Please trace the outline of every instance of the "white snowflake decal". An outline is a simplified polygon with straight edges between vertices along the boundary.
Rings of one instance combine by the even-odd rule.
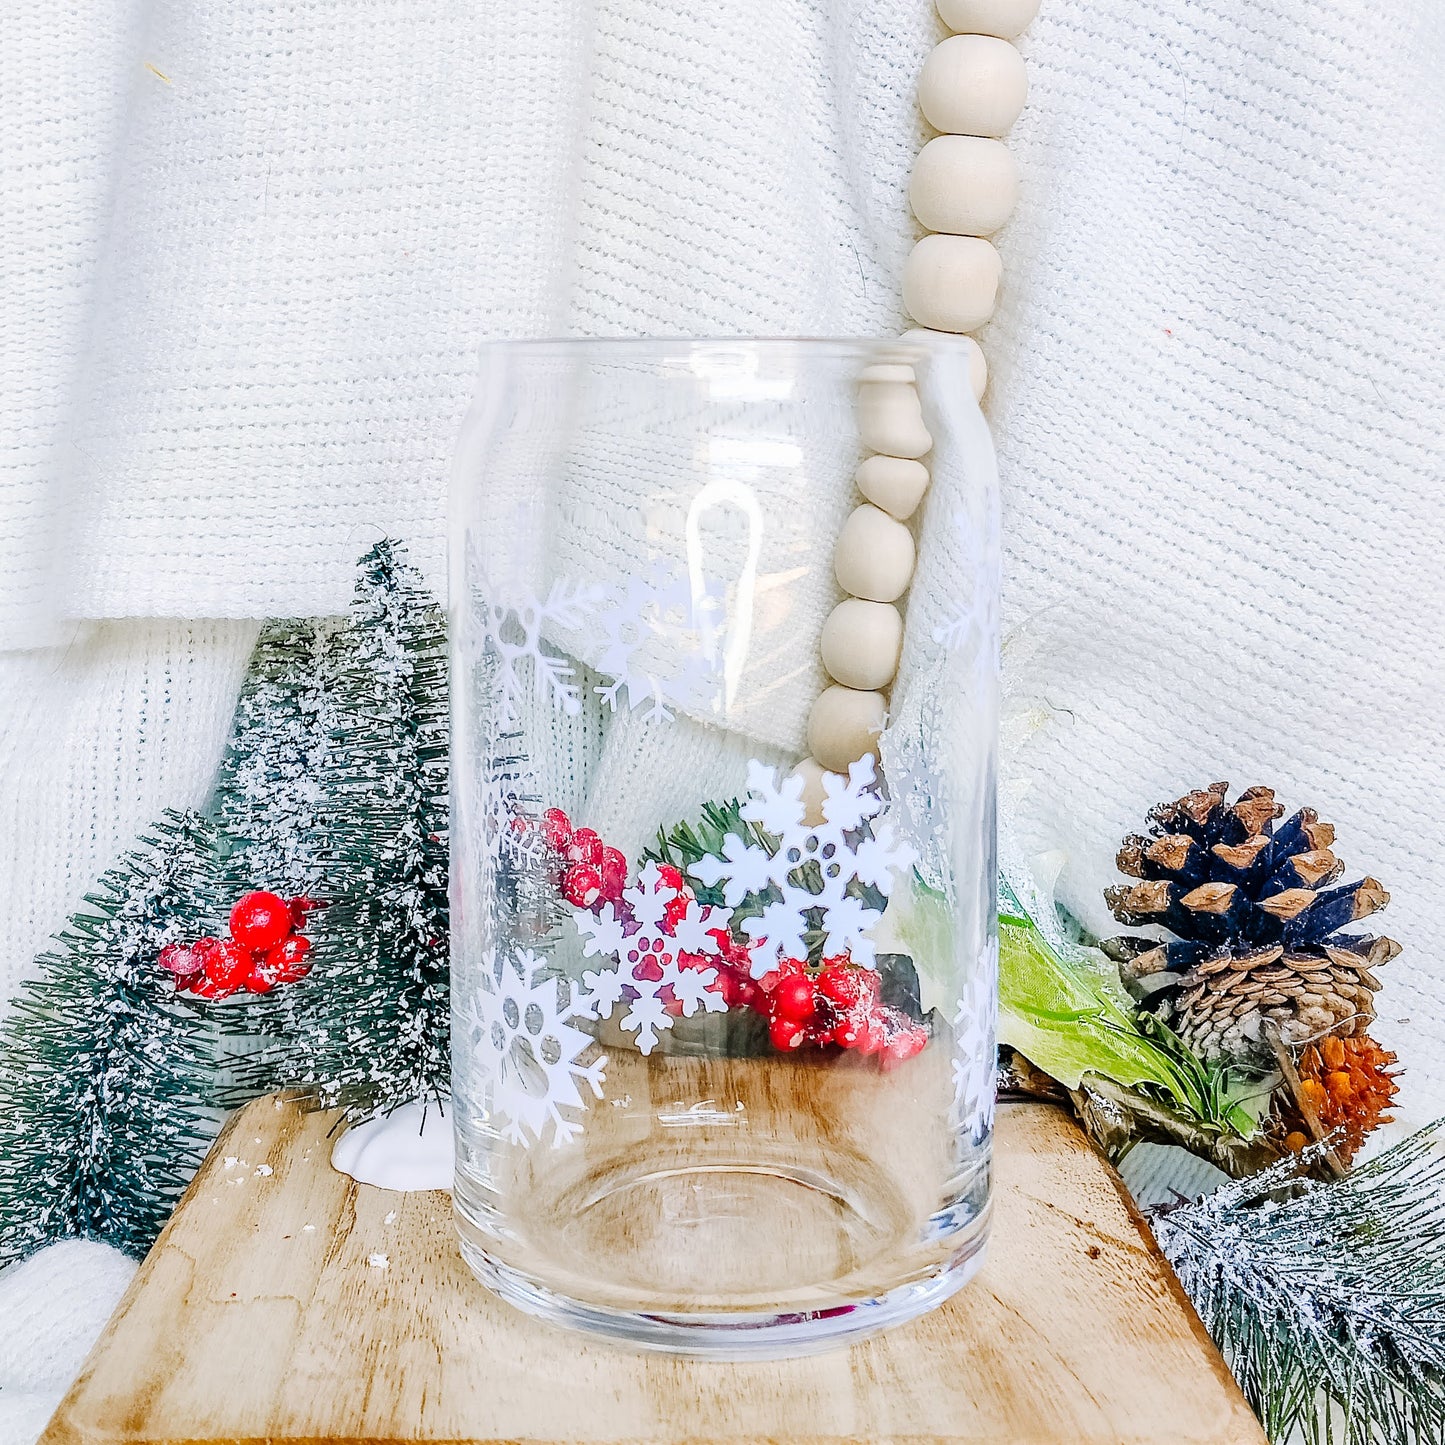
[[[720,696],[721,662],[719,647],[722,598],[715,585],[695,590],[688,575],[656,559],[620,584],[580,584],[562,576],[554,581],[546,597],[494,600],[486,610],[487,637],[499,661],[499,725],[515,726],[528,695],[570,716],[580,713],[584,699],[574,663],[557,641],[559,633],[570,650],[579,651],[566,637],[595,638],[600,647],[595,667],[607,680],[594,688],[603,703],[615,711],[644,709],[649,720],[670,721],[678,705],[699,712],[710,712]],[[591,648],[578,653],[591,659]]]
[[[952,894],[946,853],[950,827],[946,781],[942,768],[947,753],[945,741],[947,722],[942,687],[929,688],[921,699],[884,732],[881,738],[882,765],[891,805],[901,833],[915,850],[914,865],[931,888]]]
[[[849,890],[855,883],[868,885],[886,900],[897,877],[911,866],[914,850],[896,837],[892,822],[882,815],[887,805],[876,785],[875,764],[870,754],[851,765],[848,775],[824,774],[824,822],[815,827],[805,823],[801,776],[778,777],[777,771],[754,759],[748,766],[749,799],[741,808],[742,817],[779,841],[775,851],[730,833],[725,838],[721,857],[707,856],[691,866],[690,872],[708,887],[722,886],[725,903],[735,910],[749,897],[762,903],[761,913],[743,919],[741,929],[753,941],[752,974],[760,978],[784,958],[807,958],[807,933],[822,932],[824,957],[848,952],[855,964],[875,967],[875,947],[868,934],[883,912]]]
[[[674,716],[669,703],[707,712],[716,695],[720,676],[715,637],[720,598],[709,589],[695,595],[687,575],[656,561],[644,576],[632,574],[621,587],[611,588],[595,619],[607,638],[596,668],[610,679],[595,690],[614,712],[624,703],[633,710],[645,707],[648,720],[669,721]],[[669,667],[666,676],[659,669],[659,661],[665,658]]]
[[[525,948],[508,957],[489,952],[485,957],[480,989],[464,1015],[491,1086],[492,1106],[505,1140],[525,1147],[542,1140],[550,1122],[554,1148],[581,1134],[582,1124],[570,1115],[589,1107],[578,1083],[589,1086],[594,1097],[600,1099],[605,1078],[605,1054],[585,1065],[579,1060],[597,1041],[571,1021],[593,1017],[587,1000],[576,987],[557,977],[537,977],[545,960]]]
[[[952,530],[959,543],[962,570],[970,589],[968,599],[958,603],[950,617],[931,631],[933,640],[952,652],[972,651],[972,664],[976,685],[997,679],[1000,667],[998,648],[999,625],[998,542],[996,515],[992,515],[984,528],[974,525],[963,508],[956,508],[951,516]]]
[[[699,904],[689,889],[678,890],[667,882],[656,864],[649,862],[639,875],[638,884],[624,890],[620,901],[597,910],[573,909],[587,956],[604,955],[616,961],[612,969],[584,972],[588,1007],[598,1018],[609,1018],[617,1007],[626,1004],[620,1027],[637,1035],[637,1047],[646,1056],[658,1045],[661,1031],[672,1028],[675,1015],[692,1018],[698,1011],[725,1012],[726,1004],[717,986],[717,968],[705,964],[708,957],[721,957],[712,931],[726,930],[732,910]]]
[[[996,1019],[999,958],[999,945],[996,937],[989,940],[957,1003],[953,1020],[955,1046],[952,1067],[954,1086],[954,1122],[969,1128],[976,1137],[982,1137],[992,1130],[995,1106],[996,1044]]]
[[[554,582],[545,599],[529,598],[510,603],[499,601],[490,604],[487,611],[487,634],[499,660],[499,726],[510,727],[517,723],[529,688],[539,703],[549,701],[554,709],[574,715],[581,711],[581,687],[573,679],[574,667],[566,657],[556,653],[542,640],[544,628],[575,629],[583,625],[604,591],[597,586],[582,586],[560,578]]]

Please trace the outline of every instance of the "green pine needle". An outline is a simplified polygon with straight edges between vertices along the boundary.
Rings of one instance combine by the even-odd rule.
[[[1441,1120],[1337,1181],[1318,1183],[1298,1178],[1304,1158],[1286,1160],[1193,1203],[1158,1212],[1153,1231],[1273,1441],[1284,1442],[1296,1431],[1310,1445],[1403,1445],[1445,1438],[1445,1131]]]
[[[0,1039],[0,1265],[60,1238],[95,1238],[138,1256],[148,1249],[203,1156],[219,1117],[212,1106],[216,1068],[213,1026],[199,1009],[177,997],[173,982],[155,961],[164,945],[215,929],[221,922],[213,887],[215,835],[196,815],[167,814],[104,878],[38,962],[40,976],[20,988]]]

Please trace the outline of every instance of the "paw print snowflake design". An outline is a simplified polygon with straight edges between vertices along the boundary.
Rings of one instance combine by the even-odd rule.
[[[999,960],[998,938],[992,938],[985,947],[962,995],[957,1002],[953,1019],[955,1046],[952,1068],[954,1085],[954,1118],[956,1123],[969,1127],[976,1138],[991,1132],[995,1107],[996,1037],[995,1023]]]
[[[592,1017],[587,1000],[575,986],[560,978],[540,976],[544,961],[538,954],[522,948],[509,956],[488,953],[479,989],[463,1015],[491,1086],[492,1109],[505,1140],[525,1147],[542,1141],[550,1124],[553,1147],[569,1142],[583,1130],[575,1115],[589,1106],[580,1086],[585,1085],[598,1100],[603,1096],[606,1056],[601,1054],[585,1065],[581,1058],[596,1047],[596,1041],[572,1021]]]
[[[637,1034],[637,1048],[645,1055],[651,1053],[676,1016],[692,1017],[700,1011],[723,1012],[727,1006],[718,988],[717,970],[707,959],[721,956],[712,932],[727,930],[731,910],[699,904],[689,891],[670,882],[656,863],[648,863],[639,874],[637,885],[625,889],[619,902],[594,912],[574,909],[586,956],[605,955],[616,961],[612,969],[583,972],[588,1007],[598,1018],[608,1018],[622,1005],[621,1028]]]
[[[582,710],[582,695],[572,662],[544,639],[544,633],[582,628],[601,599],[606,589],[580,586],[566,579],[555,580],[546,597],[492,602],[487,609],[487,636],[499,662],[499,725],[506,729],[518,723],[523,705],[529,694],[557,710],[574,716]]]
[[[752,976],[761,978],[784,959],[809,957],[809,935],[821,934],[823,956],[848,953],[855,964],[875,967],[875,947],[867,932],[877,923],[897,878],[911,866],[914,850],[896,837],[892,823],[882,815],[887,805],[876,785],[875,765],[871,754],[852,764],[847,775],[825,774],[824,822],[814,827],[804,822],[803,781],[798,775],[785,776],[755,759],[748,766],[749,797],[740,816],[777,841],[776,849],[730,832],[723,841],[722,857],[706,856],[690,870],[707,887],[722,887],[725,904],[736,910],[747,900],[761,907],[739,925],[753,943]]]
[[[695,591],[686,573],[657,560],[621,584],[584,584],[558,577],[545,596],[494,601],[487,610],[487,636],[499,663],[499,725],[516,726],[528,697],[571,716],[581,712],[584,697],[576,666],[565,650],[575,638],[577,655],[596,659],[596,669],[606,680],[595,687],[596,695],[612,710],[642,711],[648,720],[671,721],[677,706],[709,713],[720,695],[721,664],[718,646],[722,601],[715,588]]]
[[[610,680],[596,687],[597,694],[615,712],[624,704],[633,711],[642,709],[647,720],[671,721],[675,705],[701,712],[709,711],[718,694],[720,671],[716,635],[722,599],[711,589],[695,594],[687,574],[655,561],[644,575],[630,576],[622,586],[611,589],[596,618],[606,640],[596,668]],[[669,669],[665,674],[658,664],[665,658]]]

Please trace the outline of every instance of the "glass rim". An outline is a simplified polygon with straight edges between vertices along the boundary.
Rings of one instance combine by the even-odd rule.
[[[680,354],[700,350],[751,349],[781,351],[792,349],[854,351],[893,347],[915,347],[922,351],[970,350],[974,340],[968,335],[922,330],[914,334],[864,335],[723,335],[691,336],[678,334],[604,337],[495,337],[481,341],[481,353],[505,352],[522,355],[571,354],[590,351],[624,353],[645,351],[660,354]]]

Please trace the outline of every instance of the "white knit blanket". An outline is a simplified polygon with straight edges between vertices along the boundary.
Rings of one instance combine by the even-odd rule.
[[[0,150],[7,217],[0,271],[0,647],[0,877],[10,916],[0,935],[0,1001],[103,864],[161,807],[197,801],[213,767],[256,618],[342,605],[356,555],[382,530],[405,536],[439,581],[446,471],[482,336],[557,332],[871,333],[899,327],[898,270],[913,236],[904,187],[922,133],[911,94],[922,57],[941,32],[925,0],[738,0],[724,7],[627,0],[419,5],[406,0],[82,0],[62,8],[29,0],[9,20]],[[1006,626],[1022,630],[1007,673],[1031,725],[1009,773],[1028,847],[1064,853],[1063,897],[1098,927],[1115,844],[1154,801],[1217,778],[1269,783],[1337,823],[1341,856],[1392,889],[1389,929],[1406,947],[1387,972],[1378,1033],[1406,1058],[1405,1115],[1419,1122],[1445,1104],[1445,1054],[1434,865],[1445,852],[1445,753],[1439,740],[1445,423],[1444,9],[1433,1],[1047,0],[1024,47],[1033,95],[1012,139],[1025,176],[1018,218],[1000,235],[1006,293],[984,340],[1005,496]]]

